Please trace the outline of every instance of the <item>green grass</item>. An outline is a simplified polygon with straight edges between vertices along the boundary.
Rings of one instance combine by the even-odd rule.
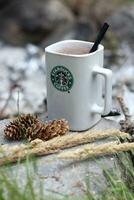
[[[33,174],[35,175],[37,171],[36,161],[34,159],[32,160],[27,159],[25,163],[24,162],[25,173],[25,177],[20,177],[19,171],[20,167],[20,166],[19,162],[16,167],[16,171],[12,166],[5,166],[0,168],[0,200],[56,200],[59,199],[55,197],[55,193],[48,197],[43,190],[43,186],[41,182],[42,181],[39,181],[38,186],[39,187],[35,186]],[[129,154],[119,154],[118,156],[121,169],[120,169],[122,173],[120,174],[116,173],[112,174],[108,171],[104,169],[104,173],[107,183],[107,188],[103,191],[100,193],[98,197],[95,197],[91,192],[89,187],[90,181],[91,180],[87,179],[86,186],[85,196],[82,198],[76,198],[78,200],[134,200],[134,168],[132,163],[129,158]],[[75,198],[69,197],[68,197],[63,194],[59,194],[60,198],[60,199],[67,200],[75,200]],[[21,183],[22,179],[25,182]],[[32,165],[32,171],[31,169],[30,165]],[[17,183],[20,182],[20,184]]]

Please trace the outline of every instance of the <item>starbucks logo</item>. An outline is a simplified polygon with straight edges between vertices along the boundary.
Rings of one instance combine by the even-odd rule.
[[[66,67],[62,66],[57,66],[53,68],[51,72],[51,80],[53,84],[56,89],[61,91],[64,92],[68,91],[69,92],[73,85],[73,78],[72,74]]]

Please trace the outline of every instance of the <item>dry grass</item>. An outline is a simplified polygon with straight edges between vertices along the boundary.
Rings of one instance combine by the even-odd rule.
[[[37,139],[33,141],[29,144],[24,144],[12,146],[6,145],[2,145],[0,148],[0,165],[2,165],[8,162],[8,163],[12,163],[17,161],[18,160],[23,160],[29,155],[36,155],[34,156],[46,155],[59,152],[61,149],[65,149],[65,148],[77,146],[81,144],[90,143],[95,141],[99,139],[111,137],[118,137],[127,138],[130,136],[126,133],[121,132],[117,129],[113,130],[109,129],[111,130],[99,131],[88,131],[84,133],[74,134],[74,133],[63,136],[61,136],[57,137],[45,142],[41,140]]]

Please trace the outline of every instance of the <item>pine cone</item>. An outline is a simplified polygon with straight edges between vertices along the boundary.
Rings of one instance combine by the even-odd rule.
[[[130,135],[134,135],[134,122],[131,122],[127,120],[121,120],[120,123],[121,127],[121,131],[129,133]]]
[[[43,124],[40,122],[33,125],[34,126],[28,127],[28,129],[26,131],[26,137],[29,141],[33,140],[37,138],[40,138],[40,134],[41,134],[43,128]]]
[[[37,119],[38,118],[32,115],[28,114],[26,115],[22,115],[20,116],[12,122],[5,128],[4,132],[5,136],[7,139],[18,140],[26,138],[26,134],[27,128],[32,126],[37,123],[39,123],[39,120]]]
[[[19,125],[13,122],[11,122],[10,125],[7,126],[5,130],[4,129],[5,137],[8,139],[15,140],[19,140],[23,138],[24,136],[23,132],[24,134],[24,132],[22,128],[23,127],[17,126]]]
[[[5,135],[6,138],[9,139],[15,140],[26,139],[26,138],[31,141],[37,138],[44,140],[48,140],[60,135],[64,135],[69,129],[69,127],[68,122],[63,119],[59,120],[57,120],[49,121],[45,123],[41,123],[38,118],[32,115],[28,114],[26,115],[22,115],[20,116],[8,125],[4,131]]]
[[[28,127],[33,125],[34,124],[38,123],[39,121],[39,119],[37,118],[38,117],[30,114],[25,114],[27,115],[22,115],[16,119],[16,122],[20,123],[23,127],[28,128]]]
[[[27,137],[30,141],[35,139],[38,138],[43,140],[46,141],[55,137],[60,136],[66,134],[66,133],[69,129],[69,127],[68,122],[63,119],[59,120],[57,120],[49,121],[44,124],[42,123],[38,123],[33,126],[28,128],[26,133]]]

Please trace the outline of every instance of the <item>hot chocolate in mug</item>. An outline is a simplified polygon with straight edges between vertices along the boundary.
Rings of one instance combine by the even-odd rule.
[[[93,43],[84,41],[74,40],[66,40],[64,41],[58,42],[49,46],[45,48],[46,56],[47,80],[47,99],[48,119],[59,119],[63,118],[67,120],[70,126],[70,130],[77,131],[82,131],[88,129],[97,123],[101,119],[101,115],[109,114],[111,108],[112,90],[112,74],[111,70],[103,68],[104,52],[104,47],[101,45],[99,45],[98,50],[92,53],[89,53],[90,48],[92,47]],[[103,83],[105,84],[104,91],[104,100],[102,94]]]

